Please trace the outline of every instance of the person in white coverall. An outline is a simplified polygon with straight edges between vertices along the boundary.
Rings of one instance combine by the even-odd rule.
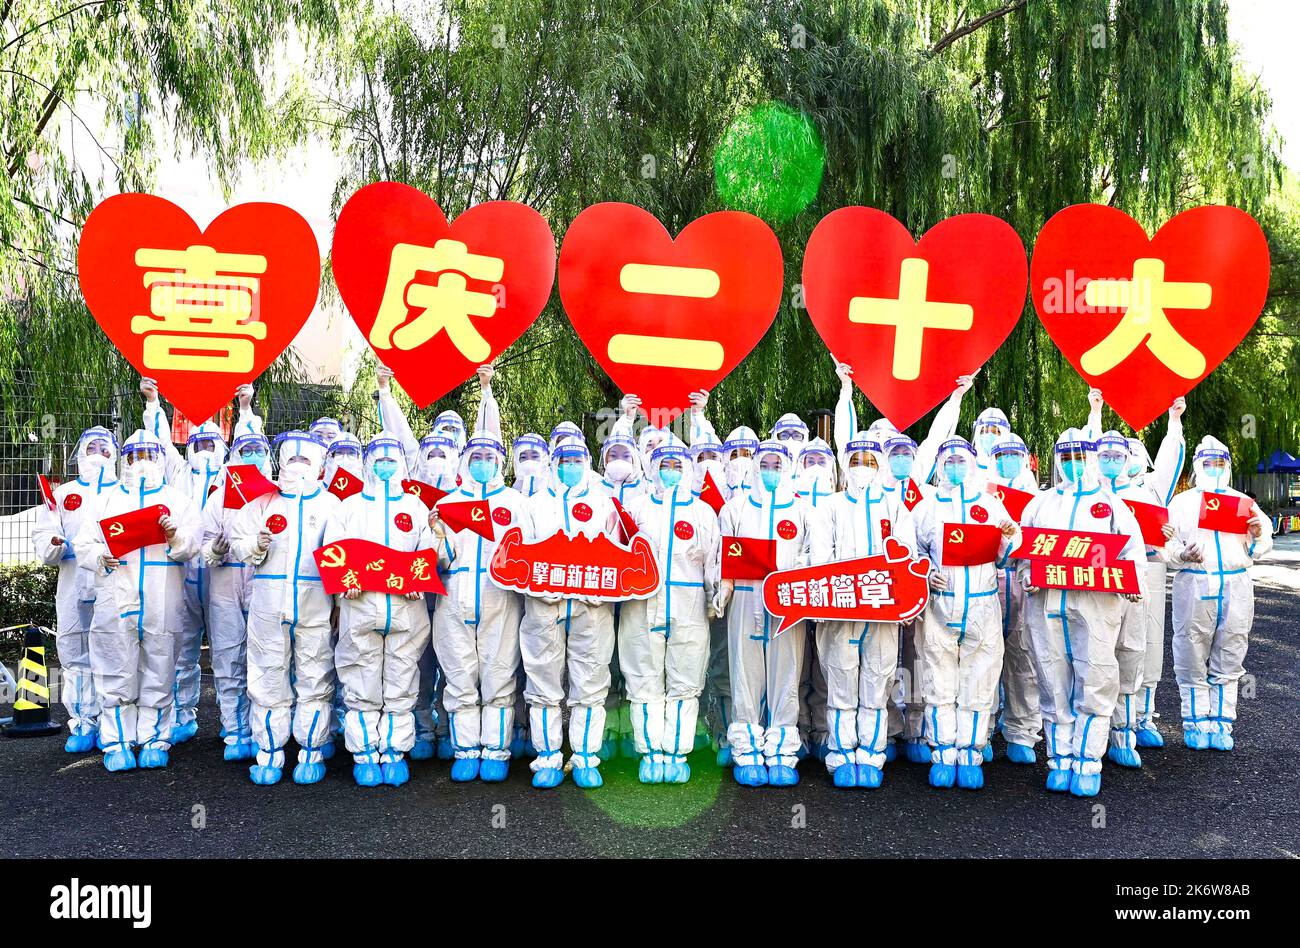
[[[395,588],[391,593],[352,588],[339,595],[339,635],[334,662],[347,709],[344,728],[346,747],[354,757],[353,777],[360,786],[401,785],[410,779],[405,755],[415,745],[415,707],[419,691],[417,663],[430,640],[430,619],[423,592]],[[432,548],[428,509],[421,499],[402,490],[401,481],[407,474],[401,441],[382,434],[368,441],[363,456],[364,490],[342,501],[327,525],[323,543],[330,544],[346,539],[364,539],[404,553]],[[426,573],[437,569],[436,553],[424,564]]]
[[[713,601],[713,614],[726,612],[733,717],[727,735],[735,763],[733,774],[737,782],[748,786],[790,786],[797,783],[799,688],[806,638],[797,626],[778,635],[779,621],[762,606],[761,580],[736,581],[723,579]],[[820,538],[823,549],[817,553],[817,524],[810,515],[810,507],[794,493],[792,482],[793,460],[788,448],[778,441],[762,441],[754,455],[751,489],[730,499],[719,516],[720,535],[774,541],[777,570],[790,569],[828,560],[829,537]]]
[[[91,668],[101,703],[99,734],[106,769],[113,771],[167,766],[170,751],[178,636],[176,625],[184,584],[184,563],[200,553],[201,527],[198,509],[185,493],[164,481],[164,445],[142,430],[135,433],[123,444],[121,482],[101,497],[101,502],[83,519],[73,544],[79,567],[94,574],[95,601],[89,638]],[[110,550],[100,521],[157,505],[167,508],[157,519],[165,535],[165,542],[149,544],[116,559]],[[138,762],[133,751],[140,746]]]
[[[233,555],[255,569],[249,601],[247,633],[248,690],[252,731],[258,749],[255,764],[250,767],[250,780],[262,786],[279,782],[285,762],[284,748],[291,734],[300,747],[292,779],[299,784],[315,783],[323,777],[326,746],[331,740],[331,717],[335,683],[331,625],[332,597],[324,593],[313,553],[323,545],[326,526],[340,502],[321,482],[326,448],[314,435],[294,430],[277,436],[279,491],[256,498],[243,507],[233,522],[231,544]]]
[[[1156,724],[1155,691],[1163,672],[1164,634],[1166,607],[1166,555],[1164,549],[1146,546],[1145,595],[1141,603],[1127,605],[1119,641],[1121,684],[1112,729],[1111,761],[1130,766],[1141,766],[1136,747],[1163,747],[1163,738]],[[1169,411],[1167,430],[1153,463],[1141,441],[1128,437],[1121,446],[1118,432],[1106,432],[1111,448],[1106,458],[1099,449],[1098,462],[1103,483],[1122,499],[1168,508],[1184,466],[1186,448],[1181,417],[1185,410],[1185,398],[1175,399]],[[1089,437],[1101,437],[1102,393],[1098,388],[1089,391],[1091,408],[1087,428]]]
[[[528,595],[519,634],[521,653],[527,680],[525,697],[529,710],[529,729],[536,757],[532,763],[534,787],[556,787],[563,779],[563,755],[562,702],[568,705],[569,737],[574,782],[585,788],[602,786],[600,750],[605,735],[606,699],[611,683],[611,665],[615,641],[613,604],[570,597]],[[590,467],[590,456],[584,444],[570,441],[559,444],[552,452],[553,486],[528,500],[524,529],[524,542],[539,543],[556,534],[596,536],[616,534],[618,517],[612,502]]]
[[[1124,610],[1124,599],[1140,601],[1142,592],[1124,595],[1088,590],[1038,589],[1031,586],[1029,561],[1021,557],[1016,568],[1028,594],[1025,607],[1039,689],[1049,770],[1046,789],[1055,792],[1069,791],[1076,796],[1096,796],[1101,786],[1102,755],[1106,752],[1119,686],[1119,667],[1115,652]],[[1093,458],[1095,446],[1080,429],[1067,429],[1057,440],[1054,451],[1055,484],[1033,499],[1022,514],[1021,526],[1124,535],[1126,540],[1118,559],[1136,563],[1139,591],[1143,582],[1144,547],[1137,522],[1127,506],[1100,483]]]
[[[931,746],[930,786],[945,788],[956,784],[969,790],[983,787],[983,749],[987,743],[1003,658],[1002,616],[997,595],[998,569],[1019,542],[1020,530],[997,498],[984,491],[983,478],[976,468],[975,449],[960,436],[942,443],[936,461],[940,481],[934,494],[921,500],[913,510],[917,557],[929,557],[932,567],[930,578],[931,597],[922,619],[924,626],[919,648],[921,671],[920,690],[925,702],[925,735]],[[995,562],[970,565],[950,565],[945,562],[945,531],[949,524],[995,524],[1001,534]]]
[[[708,605],[717,587],[718,537],[717,515],[692,491],[691,451],[675,439],[653,451],[647,478],[654,486],[650,492],[634,500],[629,509],[639,532],[653,546],[660,573],[660,587],[652,597],[624,602],[618,634],[620,663],[627,686],[636,751],[641,757],[638,777],[642,783],[686,783],[691,775],[686,755],[693,749],[699,701],[704,685],[709,649]]]
[[[504,449],[498,438],[478,433],[467,441],[461,460],[461,487],[440,500],[435,510],[446,504],[488,500],[494,534],[490,540],[469,529],[452,530],[435,515],[431,523],[448,594],[439,597],[433,620],[433,640],[438,663],[445,677],[443,704],[448,716],[449,736],[455,757],[451,774],[453,781],[502,781],[508,775],[519,662],[519,628],[522,611],[521,595],[498,587],[489,577],[489,567],[498,541],[512,525],[523,527],[525,498],[504,482]]]
[[[94,576],[78,567],[73,543],[86,518],[93,518],[104,497],[117,486],[117,444],[114,435],[103,427],[93,427],[82,433],[73,452],[78,477],[54,488],[54,511],[44,504],[38,507],[31,537],[34,553],[45,565],[57,565],[55,604],[57,650],[61,672],[60,696],[68,714],[69,733],[64,750],[72,754],[95,750],[100,706],[91,669],[89,642],[95,599]]]
[[[811,508],[809,515],[822,520],[822,529],[829,530],[830,514],[830,501],[840,487],[835,457],[829,444],[818,437],[805,442],[796,454],[794,487],[796,492]],[[825,760],[827,746],[827,734],[825,727],[827,704],[827,683],[823,673],[823,663],[819,660],[814,622],[808,621],[803,624],[808,638],[801,675],[801,699],[800,730],[803,747],[819,759]]]
[[[888,707],[899,661],[899,623],[839,621],[815,623],[817,653],[825,679],[827,695],[823,727],[827,745],[825,761],[836,787],[875,788],[881,786],[888,745]],[[879,441],[861,436],[845,444],[845,491],[832,496],[827,503],[832,559],[841,560],[884,554],[886,536],[893,536],[913,550],[916,545],[912,519],[898,489],[885,487],[882,482],[883,453]]]
[[[359,481],[363,478],[361,457],[362,445],[355,435],[343,431],[328,445],[322,480],[328,489],[340,471],[350,474]]]
[[[529,432],[515,438],[512,445],[512,470],[514,477],[513,488],[525,497],[530,497],[549,486],[550,476],[549,451],[547,440],[538,434]]]
[[[1029,634],[1024,617],[1025,593],[1017,575],[1015,560],[1010,560],[1000,568],[997,590],[1002,616],[1004,654],[1000,687],[1002,698],[1000,730],[1007,743],[1007,757],[1012,763],[1033,764],[1036,760],[1034,747],[1041,740],[1042,720]],[[1028,446],[1017,434],[1008,433],[993,443],[990,453],[992,466],[986,477],[987,490],[995,495],[1002,489],[1007,488],[1035,495],[1040,491],[1030,468]]]
[[[1198,444],[1193,457],[1193,487],[1175,496],[1168,507],[1174,535],[1169,544],[1170,564],[1176,571],[1173,584],[1173,662],[1180,695],[1184,742],[1192,750],[1233,750],[1238,693],[1254,615],[1254,593],[1249,567],[1273,548],[1272,524],[1254,501],[1231,487],[1231,457],[1225,444],[1208,435]],[[1246,533],[1230,533],[1200,528],[1201,511],[1212,502],[1234,504],[1246,515]]]

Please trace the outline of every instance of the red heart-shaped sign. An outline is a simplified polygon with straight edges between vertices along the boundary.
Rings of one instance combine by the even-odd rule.
[[[711,213],[688,224],[675,240],[653,215],[628,203],[600,203],[582,211],[567,230],[560,253],[560,296],[574,329],[600,365],[622,391],[640,396],[643,410],[656,424],[665,424],[688,407],[691,391],[712,389],[752,350],[774,320],[782,296],[783,264],[779,243],[769,227],[758,218],[735,210]]]
[[[1252,217],[1237,207],[1207,206],[1186,210],[1167,221],[1152,238],[1128,214],[1111,207],[1081,203],[1061,210],[1046,223],[1036,241],[1031,268],[1033,302],[1043,325],[1062,353],[1086,381],[1103,391],[1107,403],[1134,429],[1143,428],[1201,381],[1235,348],[1254,324],[1267,298],[1270,263],[1266,237]]]
[[[206,420],[230,400],[235,388],[261,374],[292,341],[316,304],[321,270],[318,246],[309,224],[292,209],[273,203],[250,203],[232,206],[201,230],[179,206],[154,195],[130,193],[113,196],[100,203],[85,221],[78,249],[79,280],[88,307],[107,336],[137,371],[156,380],[160,390],[189,420]]]
[[[472,376],[478,367],[495,359],[535,321],[549,298],[555,274],[555,241],[545,218],[528,206],[512,201],[495,201],[473,206],[449,224],[439,204],[417,189],[397,182],[378,182],[358,190],[342,208],[336,225],[332,253],[333,274],[343,301],[372,348],[418,406],[425,407]]]
[[[816,226],[806,248],[803,269],[805,300],[811,319],[834,358],[854,367],[854,381],[881,413],[902,431],[952,393],[958,375],[970,374],[984,364],[1013,329],[1023,309],[1028,268],[1023,245],[1012,227],[996,217],[970,213],[940,221],[917,242],[900,222],[882,210],[848,206],[828,214]]]

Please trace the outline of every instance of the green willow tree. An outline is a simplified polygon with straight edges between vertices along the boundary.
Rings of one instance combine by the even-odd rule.
[[[377,17],[342,51],[336,132],[349,160],[336,199],[375,179],[401,180],[427,191],[453,216],[472,204],[503,197],[529,203],[547,216],[558,238],[581,208],[599,201],[628,201],[650,210],[673,232],[721,206],[712,161],[723,132],[740,113],[772,100],[799,109],[812,120],[825,145],[825,170],[818,198],[791,220],[772,222],[785,252],[788,294],[773,327],[748,359],[715,391],[709,412],[721,433],[742,422],[766,429],[780,412],[831,407],[838,389],[831,362],[800,304],[797,288],[806,238],[825,212],[851,203],[884,208],[918,235],[947,215],[980,211],[1004,217],[1030,248],[1041,224],[1062,206],[1089,201],[1113,204],[1153,229],[1181,209],[1209,202],[1235,203],[1260,217],[1275,249],[1274,292],[1267,315],[1229,361],[1190,396],[1189,438],[1210,430],[1232,442],[1245,462],[1300,435],[1294,344],[1296,320],[1278,300],[1294,286],[1295,217],[1277,197],[1282,181],[1267,97],[1238,66],[1223,0],[1028,0],[960,3],[949,0],[852,0],[845,2],[698,0],[579,2],[572,0],[444,0]],[[536,325],[499,360],[498,396],[513,434],[615,405],[619,394],[569,328],[556,294]],[[1000,405],[1041,455],[1060,429],[1086,417],[1086,386],[1058,354],[1028,305],[1017,328],[984,370],[963,408],[963,430],[986,403]],[[435,405],[474,410],[472,383]]]

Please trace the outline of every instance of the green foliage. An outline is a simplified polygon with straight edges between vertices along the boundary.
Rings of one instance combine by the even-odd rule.
[[[727,207],[749,212],[773,222],[787,222],[805,208],[814,198],[820,185],[824,164],[824,152],[814,126],[806,117],[783,105],[770,102],[740,115],[725,132],[716,150],[714,166],[718,196]]]
[[[55,629],[55,595],[58,571],[56,566],[34,563],[0,563],[0,629],[31,623],[51,629]],[[8,654],[15,643],[21,646],[22,630],[0,636],[0,647]]]

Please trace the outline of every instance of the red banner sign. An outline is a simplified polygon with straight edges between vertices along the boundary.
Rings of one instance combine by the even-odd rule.
[[[1251,498],[1230,494],[1203,493],[1198,522],[1198,528],[1225,533],[1243,535],[1248,532],[1247,520],[1251,514]]]
[[[1168,523],[1168,509],[1162,506],[1129,500],[1125,500],[1125,504],[1131,509],[1140,527],[1143,539],[1146,545],[1154,547],[1163,547],[1167,541],[1162,531],[1162,527]]]
[[[270,480],[254,465],[233,465],[227,469],[223,505],[224,509],[239,510],[253,499],[278,490],[276,484]]]
[[[1026,527],[1022,531],[1022,542],[1011,554],[1015,558],[1055,563],[1060,562],[1098,566],[1110,565],[1120,561],[1121,553],[1128,540],[1126,535],[1057,529]]]
[[[1140,591],[1135,564],[1127,560],[1115,561],[1103,566],[1096,566],[1059,560],[1037,559],[1030,562],[1030,580],[1033,587],[1108,592],[1126,594],[1136,594]]]
[[[489,570],[492,580],[501,588],[539,595],[551,595],[569,598],[578,597],[610,602],[649,598],[659,589],[660,575],[653,548],[643,535],[633,536],[629,547],[619,546],[602,533],[593,538],[582,534],[570,536],[560,531],[540,543],[524,543],[521,528],[513,527],[504,534],[494,553]]]
[[[1015,489],[1002,485],[996,485],[990,483],[987,488],[989,493],[1003,504],[1011,518],[1018,523],[1027,505],[1035,497],[1032,493]]]
[[[944,525],[942,555],[944,567],[981,565],[996,562],[1002,536],[1001,531],[995,524],[977,524],[949,523]]]
[[[100,525],[111,555],[115,558],[120,558],[139,548],[166,542],[166,536],[159,522],[160,517],[171,513],[165,505],[153,505],[141,509],[101,520]]]
[[[445,588],[437,570],[437,553],[433,550],[399,551],[368,540],[349,538],[317,549],[313,555],[321,577],[324,593],[339,594],[351,589],[400,595],[415,592],[445,594]]]
[[[911,550],[896,538],[887,537],[885,553],[871,556],[770,573],[763,584],[764,606],[768,612],[782,618],[777,634],[806,619],[883,622],[907,622],[919,615],[928,601],[928,575],[931,563],[928,559],[914,559]]]

